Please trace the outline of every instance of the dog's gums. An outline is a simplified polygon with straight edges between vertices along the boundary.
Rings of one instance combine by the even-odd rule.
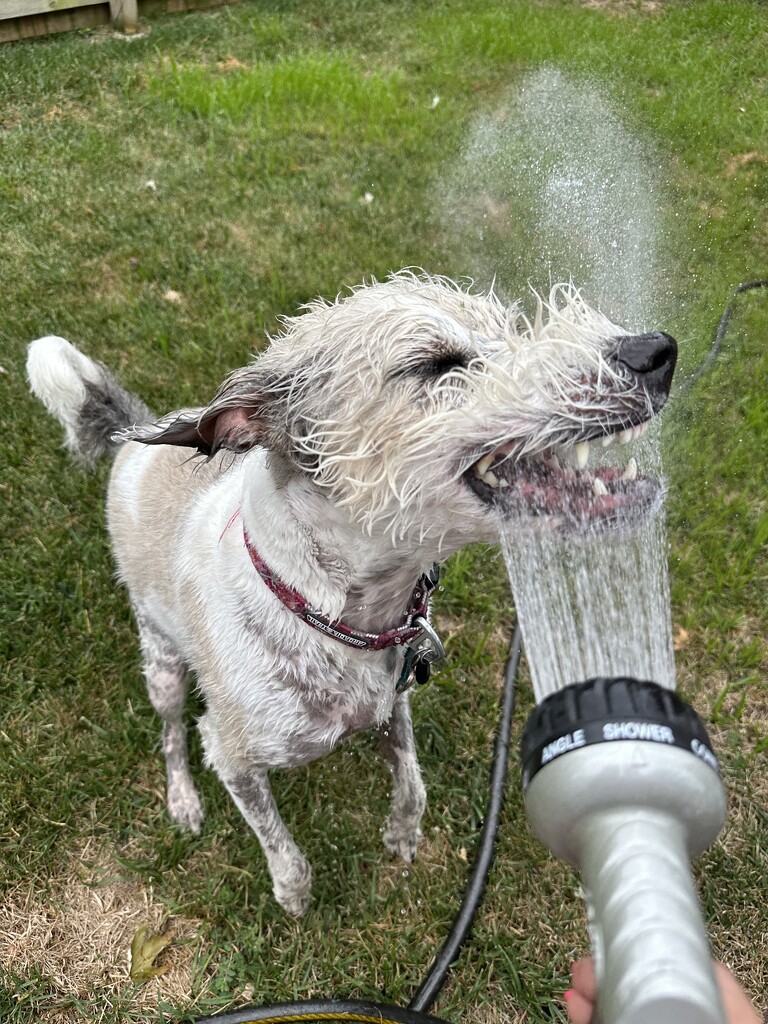
[[[642,436],[649,425],[646,421],[638,425],[605,435],[592,441],[580,441],[570,445],[558,445],[533,455],[515,457],[515,442],[509,442],[483,455],[464,474],[465,482],[483,503],[496,505],[503,515],[522,519],[547,517],[547,525],[550,530],[571,531],[599,530],[631,525],[660,506],[665,489],[657,478],[639,475],[635,457],[631,455],[622,468],[607,466],[588,467],[591,446],[605,448],[614,444],[625,445]]]

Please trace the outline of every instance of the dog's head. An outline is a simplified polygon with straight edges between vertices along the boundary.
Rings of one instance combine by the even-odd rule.
[[[513,518],[526,525],[570,530],[625,521],[660,504],[661,484],[638,474],[635,465],[589,468],[589,445],[625,444],[638,436],[667,400],[676,358],[676,342],[664,333],[630,336],[586,304],[574,288],[559,286],[539,307],[533,323],[492,294],[474,294],[447,280],[401,272],[384,282],[362,287],[333,303],[313,302],[301,316],[284,320],[284,330],[254,362],[230,375],[208,408],[166,419],[153,428],[136,429],[129,435],[144,442],[194,446],[209,457],[224,449],[240,453],[264,446],[291,472],[307,475],[367,530],[401,537],[442,538],[448,547],[496,536],[502,519]]]

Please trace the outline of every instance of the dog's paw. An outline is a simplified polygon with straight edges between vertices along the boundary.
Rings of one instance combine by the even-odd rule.
[[[204,815],[203,807],[197,792],[193,786],[189,787],[178,786],[173,788],[169,787],[167,797],[168,812],[172,820],[183,829],[191,832],[196,835],[200,833]]]
[[[288,869],[283,871],[278,875],[273,873],[273,891],[276,900],[285,911],[292,916],[298,918],[303,917],[309,907],[311,901],[312,871],[311,867],[303,856],[293,859]]]
[[[383,835],[383,841],[386,848],[393,854],[407,863],[411,863],[416,859],[418,842],[422,835],[421,829],[417,828],[410,830],[395,829],[387,827]]]
[[[283,909],[290,915],[296,918],[300,918],[305,915],[309,907],[311,900],[311,891],[287,893],[279,893],[276,887],[274,893],[276,900]]]

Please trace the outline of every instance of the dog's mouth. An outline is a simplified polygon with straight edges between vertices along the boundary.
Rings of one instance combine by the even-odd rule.
[[[630,457],[623,466],[588,466],[591,448],[625,445],[641,437],[649,425],[647,421],[629,428],[606,433],[596,438],[557,445],[530,456],[514,457],[519,447],[517,442],[506,443],[483,455],[464,474],[464,481],[484,504],[497,506],[504,516],[538,519],[546,516],[548,529],[575,532],[632,526],[660,508],[665,488],[659,479],[639,474],[635,457]]]

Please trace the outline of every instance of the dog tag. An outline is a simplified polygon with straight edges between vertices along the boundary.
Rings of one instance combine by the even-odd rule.
[[[417,685],[423,685],[429,681],[431,669],[430,662],[423,658],[416,658],[412,667],[413,674]]]

